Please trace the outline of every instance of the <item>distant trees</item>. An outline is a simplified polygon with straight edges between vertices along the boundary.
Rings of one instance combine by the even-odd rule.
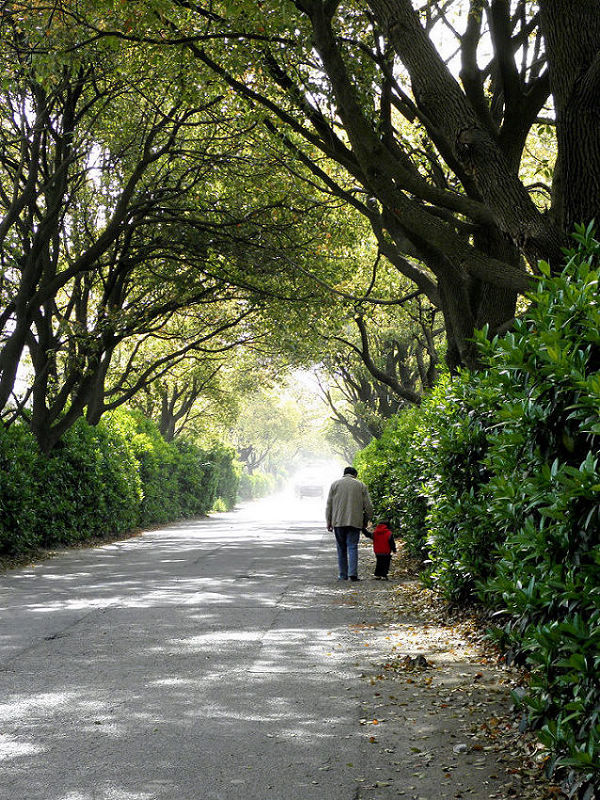
[[[322,458],[327,449],[324,426],[325,418],[322,408],[316,408],[306,398],[308,393],[295,388],[293,376],[289,381],[278,381],[276,386],[259,388],[245,397],[241,412],[233,431],[233,442],[236,447],[241,462],[250,475],[258,470],[280,476],[286,476],[302,461]]]
[[[440,368],[440,351],[443,326],[435,324],[440,312],[418,297],[393,315],[390,309],[366,315],[364,311],[355,311],[344,332],[330,336],[328,353],[322,361],[323,380],[321,386],[322,394],[333,414],[334,422],[348,431],[359,446],[365,447],[373,437],[380,437],[385,421],[408,405],[419,405],[423,397],[435,384]]]

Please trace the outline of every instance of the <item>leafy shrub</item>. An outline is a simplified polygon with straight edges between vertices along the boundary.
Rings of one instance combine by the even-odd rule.
[[[482,383],[478,391],[474,391],[475,380],[467,373],[453,380],[446,375],[418,409],[408,409],[388,423],[381,438],[370,443],[357,457],[355,462],[369,488],[378,515],[387,517],[407,544],[410,552],[425,561],[424,580],[452,601],[472,600],[477,581],[489,575],[493,567],[496,532],[481,514],[489,473],[483,461],[487,450],[487,429],[493,422],[492,408],[497,404],[497,390]]]
[[[479,380],[465,373],[437,387],[424,404],[422,426],[425,430],[419,442],[418,457],[422,463],[423,482],[422,491],[426,498],[428,510],[425,519],[428,562],[426,581],[451,601],[466,602],[473,600],[477,582],[490,576],[497,558],[495,548],[500,540],[501,532],[491,524],[485,511],[489,503],[489,471],[485,462],[488,445],[489,430],[494,421],[494,410],[498,403],[497,388],[486,385],[485,378]]]
[[[209,454],[188,440],[182,439],[174,442],[172,446],[175,450],[174,471],[173,476],[176,483],[176,495],[172,498],[172,504],[169,511],[170,519],[182,517],[187,518],[204,515],[210,511],[215,501],[219,475],[218,467],[210,458]]]
[[[39,545],[40,515],[36,507],[38,485],[35,478],[39,456],[35,441],[31,433],[21,425],[15,424],[9,430],[0,426],[0,554],[12,556],[27,552]]]
[[[553,278],[545,264],[527,315],[506,337],[489,342],[482,333],[478,338],[486,371],[474,376],[466,374],[435,391],[406,422],[394,420],[379,441],[368,446],[356,460],[379,505],[402,520],[407,506],[417,508],[425,496],[428,508],[423,515],[423,534],[430,561],[429,581],[448,596],[461,599],[476,595],[499,613],[503,623],[496,637],[512,657],[528,665],[532,678],[529,692],[522,701],[530,721],[554,756],[548,767],[568,769],[569,794],[591,800],[600,790],[600,572],[600,302],[598,298],[600,246],[590,231],[579,227],[563,273]],[[412,493],[412,500],[402,500],[402,492]]]
[[[140,512],[140,524],[144,526],[166,522],[177,518],[181,512],[176,466],[178,450],[163,439],[155,423],[137,411],[127,412],[130,418],[131,431],[130,446],[137,462],[142,486],[142,498]]]
[[[482,597],[506,615],[500,641],[532,669],[531,692],[525,701],[531,721],[541,727],[542,740],[560,757],[560,763],[580,770],[571,780],[573,787],[600,785],[600,685],[597,678],[600,661],[600,564],[599,515],[600,467],[600,311],[598,297],[600,247],[589,230],[579,228],[576,238],[578,246],[569,252],[567,265],[561,275],[552,278],[546,265],[527,318],[505,339],[482,345],[505,400],[498,414],[498,426],[490,442],[488,464],[494,475],[490,485],[494,499],[490,509],[492,523],[505,532],[495,577],[482,588]]]
[[[163,439],[155,423],[143,416],[140,412],[126,412],[126,424],[129,429],[130,444],[138,464],[142,490],[140,518],[142,526],[167,522],[177,519],[204,515],[211,510],[219,492],[223,492],[224,503],[229,507],[233,507],[232,496],[237,493],[235,451],[216,444],[209,450],[204,450],[188,439],[178,439],[169,443]]]
[[[102,423],[93,429],[81,419],[67,434],[57,448],[47,457],[38,452],[32,436],[22,425],[16,424],[0,432],[0,458],[2,462],[0,476],[0,506],[2,513],[0,524],[0,553],[11,556],[25,553],[37,547],[72,543],[86,538],[124,532],[137,524],[140,498],[140,486],[135,462],[130,458],[125,439]]]
[[[128,460],[120,461],[119,455],[125,451],[124,442],[108,432],[103,425],[92,427],[81,420],[67,432],[64,438],[48,457],[39,459],[36,479],[39,487],[38,506],[42,511],[45,523],[40,542],[44,546],[59,543],[70,543],[87,538],[125,531],[134,526],[138,519],[139,487],[135,466]]]
[[[275,490],[276,483],[276,479],[273,475],[257,472],[250,474],[242,472],[239,482],[238,494],[240,499],[245,500],[257,499],[268,495]]]
[[[215,489],[216,498],[222,502],[223,510],[230,510],[234,508],[237,499],[241,475],[241,467],[234,449],[220,444],[216,444],[209,450],[208,455],[210,462],[214,465],[217,475],[217,481]]]
[[[232,450],[216,445],[208,452],[189,442],[166,443],[153,423],[138,413],[121,410],[105,417],[95,428],[80,419],[48,456],[40,453],[30,432],[22,424],[15,424],[8,429],[0,428],[0,555],[13,556],[26,553],[36,548],[75,543],[89,538],[121,534],[141,524],[146,525],[206,514],[214,505],[218,491],[223,493],[223,505],[229,509],[237,488],[238,467]]]
[[[359,477],[367,484],[373,503],[376,517],[388,519],[395,532],[402,536],[412,554],[418,557],[425,557],[425,520],[427,509],[425,496],[419,491],[423,481],[422,464],[419,459],[420,441],[423,435],[421,409],[410,408],[388,421],[380,438],[374,440],[355,457],[354,464],[359,473]]]

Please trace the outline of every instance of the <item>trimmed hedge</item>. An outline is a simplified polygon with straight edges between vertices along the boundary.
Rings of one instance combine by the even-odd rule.
[[[527,316],[506,337],[488,342],[483,334],[478,337],[485,370],[440,384],[420,409],[393,421],[380,440],[359,454],[357,465],[372,490],[379,512],[392,515],[412,551],[425,555],[425,579],[452,601],[481,601],[496,612],[501,623],[494,634],[511,658],[527,665],[532,677],[528,694],[521,701],[528,719],[552,754],[548,770],[560,769],[571,797],[593,798],[600,789],[600,392],[600,353],[599,246],[590,229],[579,228],[563,272],[554,278],[545,264]],[[420,532],[414,526],[422,519]]]
[[[276,478],[270,474],[259,472],[249,474],[245,472],[241,474],[239,486],[239,497],[243,500],[248,500],[257,499],[269,495],[276,487]]]
[[[600,367],[599,246],[589,230],[578,230],[578,247],[571,251],[563,274],[552,279],[546,265],[529,316],[504,340],[481,346],[492,371],[497,377],[504,402],[498,414],[498,427],[490,433],[490,522],[500,533],[502,544],[498,550],[494,577],[480,588],[480,596],[503,614],[505,622],[498,636],[502,645],[532,669],[531,689],[523,704],[530,720],[539,729],[542,742],[554,753],[560,765],[573,769],[568,782],[572,793],[600,792],[600,494]]]
[[[31,434],[24,425],[16,424],[7,429],[0,427],[0,556],[11,557],[24,554],[37,548],[68,544],[92,538],[118,535],[134,528],[207,514],[220,497],[220,506],[233,507],[239,481],[239,470],[233,450],[217,445],[206,451],[185,440],[167,444],[161,437],[156,426],[137,412],[120,411],[103,419],[98,426],[92,427],[80,419],[48,457],[40,453]]]
[[[368,485],[376,516],[389,521],[393,529],[400,532],[411,554],[424,559],[426,552],[425,526],[427,511],[426,496],[420,491],[423,481],[424,465],[420,459],[418,442],[426,437],[424,409],[408,408],[402,413],[386,422],[381,438],[372,440],[370,444],[356,455],[354,462],[360,478]]]
[[[0,555],[13,556],[26,553],[36,548],[72,543],[89,538],[125,532],[138,524],[141,486],[136,464],[131,457],[125,440],[104,424],[93,428],[80,420],[65,436],[62,442],[47,457],[40,453],[30,432],[18,423],[8,429],[0,428]]]
[[[217,476],[215,490],[216,500],[227,510],[232,510],[238,498],[242,473],[242,466],[238,460],[236,451],[232,448],[219,443],[212,446],[207,454],[209,462],[214,465]]]

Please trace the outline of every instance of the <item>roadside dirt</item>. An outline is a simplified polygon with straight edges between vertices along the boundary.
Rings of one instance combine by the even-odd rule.
[[[521,720],[513,709],[511,691],[520,689],[524,674],[503,664],[500,654],[490,645],[476,616],[463,613],[452,617],[446,605],[417,581],[414,566],[399,552],[387,583],[366,577],[352,598],[364,612],[364,619],[380,616],[382,622],[356,627],[356,635],[364,638],[364,645],[369,654],[363,664],[363,685],[361,693],[363,713],[360,722],[369,745],[373,747],[373,762],[380,779],[365,781],[360,790],[359,800],[376,800],[399,797],[408,800],[439,800],[467,798],[471,800],[552,800],[566,796],[543,772],[547,757],[533,734],[520,731]],[[365,574],[372,556],[366,547],[360,554]]]

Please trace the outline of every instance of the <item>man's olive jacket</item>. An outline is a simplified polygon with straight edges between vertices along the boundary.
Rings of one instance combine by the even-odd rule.
[[[326,519],[328,527],[338,527],[349,526],[360,529],[371,519],[373,511],[372,503],[366,485],[351,475],[346,475],[332,483],[329,492],[326,507]]]

